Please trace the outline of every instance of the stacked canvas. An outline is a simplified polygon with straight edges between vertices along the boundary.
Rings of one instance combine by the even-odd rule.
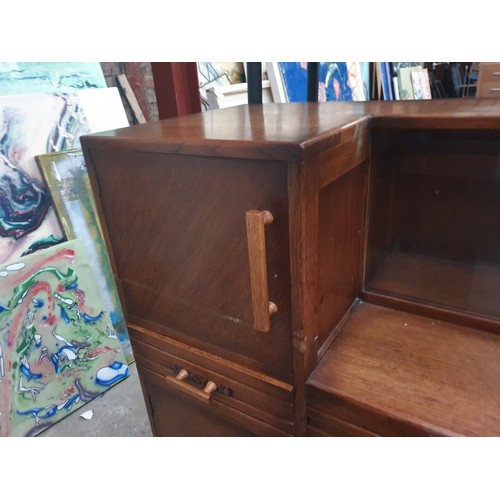
[[[129,125],[117,88],[107,88],[98,63],[54,63],[0,63],[0,156],[0,435],[34,435],[129,374],[126,364],[133,361],[132,351],[96,212],[84,162],[79,149],[79,136]],[[102,376],[116,372],[106,385]]]
[[[377,75],[380,82],[382,96],[384,100],[411,100],[432,99],[428,72],[427,68],[423,68],[423,63],[403,62],[397,62],[391,63],[384,62],[380,63],[376,63]]]

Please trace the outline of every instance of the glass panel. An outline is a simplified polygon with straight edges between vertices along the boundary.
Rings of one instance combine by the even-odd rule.
[[[409,130],[405,131],[376,131],[374,139],[366,278],[366,289],[435,304],[476,314],[500,318],[500,133],[493,131],[442,130],[428,131]]]

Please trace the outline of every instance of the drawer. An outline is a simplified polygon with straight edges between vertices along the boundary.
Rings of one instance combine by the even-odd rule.
[[[500,78],[499,76],[498,81],[494,82],[481,82],[478,87],[477,92],[477,97],[500,97]]]
[[[292,386],[231,362],[140,327],[129,325],[129,332],[139,373],[150,401],[153,416],[153,422],[159,435],[163,435],[155,421],[159,419],[175,419],[177,422],[169,422],[169,428],[174,429],[182,425],[177,416],[162,410],[168,406],[164,400],[175,400],[175,405],[193,409],[199,417],[200,412],[206,415],[208,427],[211,421],[221,419],[229,421],[256,435],[292,435],[294,431],[293,414],[294,392]],[[186,435],[189,435],[191,423],[187,422]],[[187,409],[180,411],[179,415],[189,413]],[[152,383],[155,389],[148,389]],[[164,393],[164,397],[159,397],[160,393]],[[159,410],[163,416],[158,416]]]
[[[476,97],[496,97],[500,96],[500,63],[480,63],[479,70],[479,74]]]

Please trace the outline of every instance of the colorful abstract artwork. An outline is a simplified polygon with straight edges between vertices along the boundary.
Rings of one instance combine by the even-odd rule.
[[[101,298],[81,241],[72,240],[0,266],[0,436],[32,436],[41,432],[129,375],[129,370],[110,317]]]
[[[70,93],[75,90],[99,88],[106,87],[106,83],[100,63],[96,62],[0,62],[0,95],[9,95],[27,93],[46,93],[57,92]]]
[[[80,149],[70,151],[36,156],[36,159],[51,193],[54,206],[68,240],[78,239],[82,242],[87,256],[93,264],[92,270],[96,284],[100,291],[105,308],[109,313],[114,328],[118,336],[128,363],[132,363],[134,359],[109,257],[107,251],[84,158]]]
[[[82,107],[76,94],[27,94],[0,97],[0,263],[26,255],[63,241],[65,238],[51,204],[50,195],[38,169],[35,159],[36,154],[59,151],[79,147],[79,136],[90,132]]]
[[[366,100],[365,86],[363,82],[361,66],[359,62],[320,62],[319,69],[318,102],[339,101]],[[307,102],[307,62],[280,62],[278,65],[285,88],[288,102]]]
[[[80,90],[70,94],[55,94],[51,93],[25,94],[0,97],[0,263],[23,256],[64,241],[65,237],[53,209],[50,194],[35,161],[35,155],[63,151],[80,147],[79,137],[85,134],[128,126],[128,121],[117,87]]]

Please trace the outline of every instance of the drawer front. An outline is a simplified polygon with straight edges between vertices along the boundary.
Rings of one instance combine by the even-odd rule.
[[[218,412],[211,407],[205,407],[183,395],[172,391],[165,384],[164,379],[146,369],[140,371],[142,383],[148,402],[154,435],[160,437],[243,437],[259,435],[245,427],[245,423],[249,427],[248,418],[235,412]]]
[[[249,366],[260,366],[270,374],[292,374],[290,267],[288,247],[288,213],[287,168],[285,162],[242,160],[92,149],[88,152],[91,158],[105,220],[129,319],[134,323],[162,333],[164,328],[180,340],[225,357],[232,353]],[[270,328],[268,332],[259,331],[255,325],[255,301],[263,301],[252,290],[252,273],[249,256],[250,247],[258,262],[254,270],[268,300],[277,305],[277,312],[270,317]],[[270,212],[273,220],[258,235],[248,232],[247,211]]]
[[[181,343],[138,327],[128,327],[131,339],[138,370],[141,378],[155,384],[155,395],[160,390],[166,392],[166,398],[170,398],[174,395],[184,401],[190,407],[194,406],[204,413],[221,417],[237,423],[257,435],[290,435],[294,433],[293,414],[293,387],[263,375]]]
[[[479,76],[476,97],[500,97],[500,63],[480,63],[479,70]]]
[[[312,408],[308,408],[307,418],[308,422],[308,435],[311,436],[349,437],[370,437],[377,436],[377,434],[358,426]]]
[[[500,77],[498,77],[497,81],[491,82],[482,82],[479,86],[477,92],[477,97],[500,97]]]

